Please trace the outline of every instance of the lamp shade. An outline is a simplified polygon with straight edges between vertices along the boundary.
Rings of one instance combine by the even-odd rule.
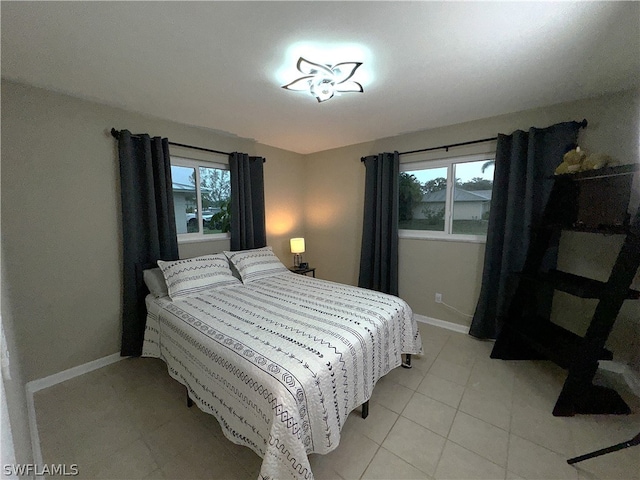
[[[304,238],[292,238],[291,237],[290,242],[291,253],[297,254],[306,252],[305,251],[305,242]]]

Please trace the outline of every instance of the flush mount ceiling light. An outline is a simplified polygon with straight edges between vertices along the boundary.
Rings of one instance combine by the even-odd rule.
[[[334,65],[322,65],[314,63],[300,57],[297,63],[297,70],[305,75],[286,85],[282,86],[282,88],[294,91],[302,91],[311,93],[320,103],[333,97],[335,93],[357,92],[361,93],[365,92],[361,84],[350,79],[363,62],[345,62]]]

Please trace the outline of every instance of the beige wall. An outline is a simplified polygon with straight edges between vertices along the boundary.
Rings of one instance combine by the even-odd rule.
[[[558,122],[587,119],[590,125],[580,133],[579,143],[588,151],[607,152],[622,163],[638,162],[638,133],[640,129],[640,97],[637,90],[538,109],[383,139],[306,156],[306,191],[305,202],[306,234],[309,238],[308,257],[315,266],[320,277],[357,285],[362,223],[362,209],[364,194],[364,167],[360,161],[361,157],[385,151],[406,151],[496,136],[497,132],[508,134],[518,129],[528,130],[532,126],[545,127]],[[473,314],[480,290],[484,253],[484,244],[429,240],[400,239],[399,293],[412,307],[416,313],[466,326],[470,325],[470,317],[454,312],[434,302],[435,292],[442,293],[444,301],[469,315]],[[612,337],[621,339],[617,354],[629,359],[636,347],[623,332],[633,331],[636,339],[640,337],[637,303],[627,302]],[[485,152],[495,148],[495,142],[429,153],[431,159]],[[577,316],[568,319],[576,325],[575,330],[590,317]],[[594,254],[600,270],[609,268],[601,255]],[[597,251],[610,251],[610,246],[590,242]],[[565,251],[561,255],[561,264],[565,263],[571,254]],[[415,160],[417,156],[401,156],[401,162]],[[381,111],[381,117],[371,121],[385,121]],[[581,258],[570,261],[580,265]]]
[[[576,232],[564,232],[561,241],[558,269],[606,282],[610,272],[610,267],[615,261],[624,239],[622,235],[602,236]],[[614,353],[614,359],[628,364],[640,373],[640,301],[624,301],[607,344]],[[585,334],[598,301],[593,299],[581,299],[562,292],[555,292],[552,319],[556,323],[569,329],[581,336]],[[640,270],[636,276],[632,285],[636,290],[640,290]]]
[[[255,154],[265,157],[267,161],[264,166],[267,239],[276,254],[287,266],[293,264],[293,258],[290,252],[289,241],[290,237],[304,236],[303,205],[304,186],[299,180],[303,178],[304,162],[301,155],[264,145],[258,143]],[[229,249],[229,239],[216,241],[181,243],[179,247],[180,258],[185,258],[214,253],[218,253]],[[184,150],[173,147],[171,151],[181,151],[180,155],[194,157],[193,150]],[[203,145],[194,141],[194,145]]]
[[[118,352],[120,331],[120,206],[115,142],[108,132],[111,127],[161,135],[177,141],[227,151],[241,151],[266,157],[265,172],[268,241],[285,264],[292,263],[287,240],[293,236],[305,236],[308,245],[304,258],[317,268],[317,277],[357,285],[364,190],[364,168],[359,157],[384,151],[403,151],[488,137],[534,126],[542,127],[562,121],[589,119],[589,127],[581,133],[581,145],[589,150],[606,152],[623,161],[638,159],[639,92],[628,92],[373,141],[305,156],[262,145],[235,136],[160,120],[14,83],[2,82],[2,214],[3,268],[7,284],[2,286],[12,301],[11,316],[26,382]],[[400,293],[418,314],[469,326],[470,319],[433,302],[434,294],[440,292],[446,302],[472,315],[480,288],[484,244],[404,239],[400,241]],[[613,336],[628,357],[629,330],[637,338],[637,312],[626,304]],[[181,257],[217,252],[228,248],[228,241],[180,244]],[[492,143],[451,150],[449,156],[476,153],[493,148]],[[565,248],[560,261],[582,265],[571,248]],[[175,149],[174,154],[200,157],[194,152]],[[579,329],[584,316],[578,315],[572,328]],[[601,270],[604,256],[595,254]],[[612,248],[604,244],[596,249],[608,251]],[[581,241],[568,239],[569,246]]]
[[[119,351],[121,299],[120,196],[116,143],[109,133],[110,127],[165,136],[173,141],[226,151],[240,151],[265,157],[265,189],[269,242],[283,261],[290,264],[290,256],[286,243],[291,235],[304,235],[301,209],[303,189],[298,180],[302,177],[302,156],[229,135],[152,118],[19,84],[2,81],[2,265],[7,282],[6,291],[12,301],[11,315],[25,381],[41,378]],[[183,257],[228,249],[228,241],[179,245]],[[173,154],[195,156],[193,151],[182,151],[176,148]]]
[[[358,275],[364,192],[364,167],[360,161],[363,149],[363,144],[355,146],[326,151],[306,156],[304,185],[305,193],[304,208],[306,237],[306,249],[305,258],[317,268],[316,276],[338,282],[357,285]]]

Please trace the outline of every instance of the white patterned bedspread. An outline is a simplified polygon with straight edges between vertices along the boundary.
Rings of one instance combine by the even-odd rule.
[[[209,291],[205,294],[177,301],[147,297],[148,312],[143,355],[162,359],[167,364],[170,375],[187,387],[190,396],[201,409],[217,418],[226,436],[233,442],[250,447],[263,458],[260,477],[266,479],[313,478],[307,455],[311,453],[326,454],[338,446],[341,429],[351,411],[369,399],[377,380],[401,364],[401,353],[422,354],[422,341],[410,307],[400,298],[373,291],[335,283],[288,272],[247,284]]]

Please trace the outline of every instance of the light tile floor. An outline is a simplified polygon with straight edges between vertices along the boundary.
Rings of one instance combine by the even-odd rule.
[[[339,447],[328,455],[311,454],[312,468],[317,479],[571,479],[575,480],[612,479],[640,479],[640,447],[634,447],[569,466],[566,459],[627,440],[640,432],[640,400],[618,387],[634,412],[628,416],[579,416],[568,418],[553,417],[551,412],[566,373],[549,362],[491,360],[489,354],[493,344],[425,324],[420,324],[426,355],[413,357],[413,370],[398,368],[379,381],[370,400],[370,416],[365,420],[354,410],[344,427]],[[185,388],[169,377],[163,362],[155,359],[127,359],[36,393],[34,398],[44,463],[78,464],[80,478],[131,479],[257,479],[261,459],[246,447],[234,445],[224,437],[215,419],[196,408],[185,407]],[[614,381],[604,376],[599,381]]]

